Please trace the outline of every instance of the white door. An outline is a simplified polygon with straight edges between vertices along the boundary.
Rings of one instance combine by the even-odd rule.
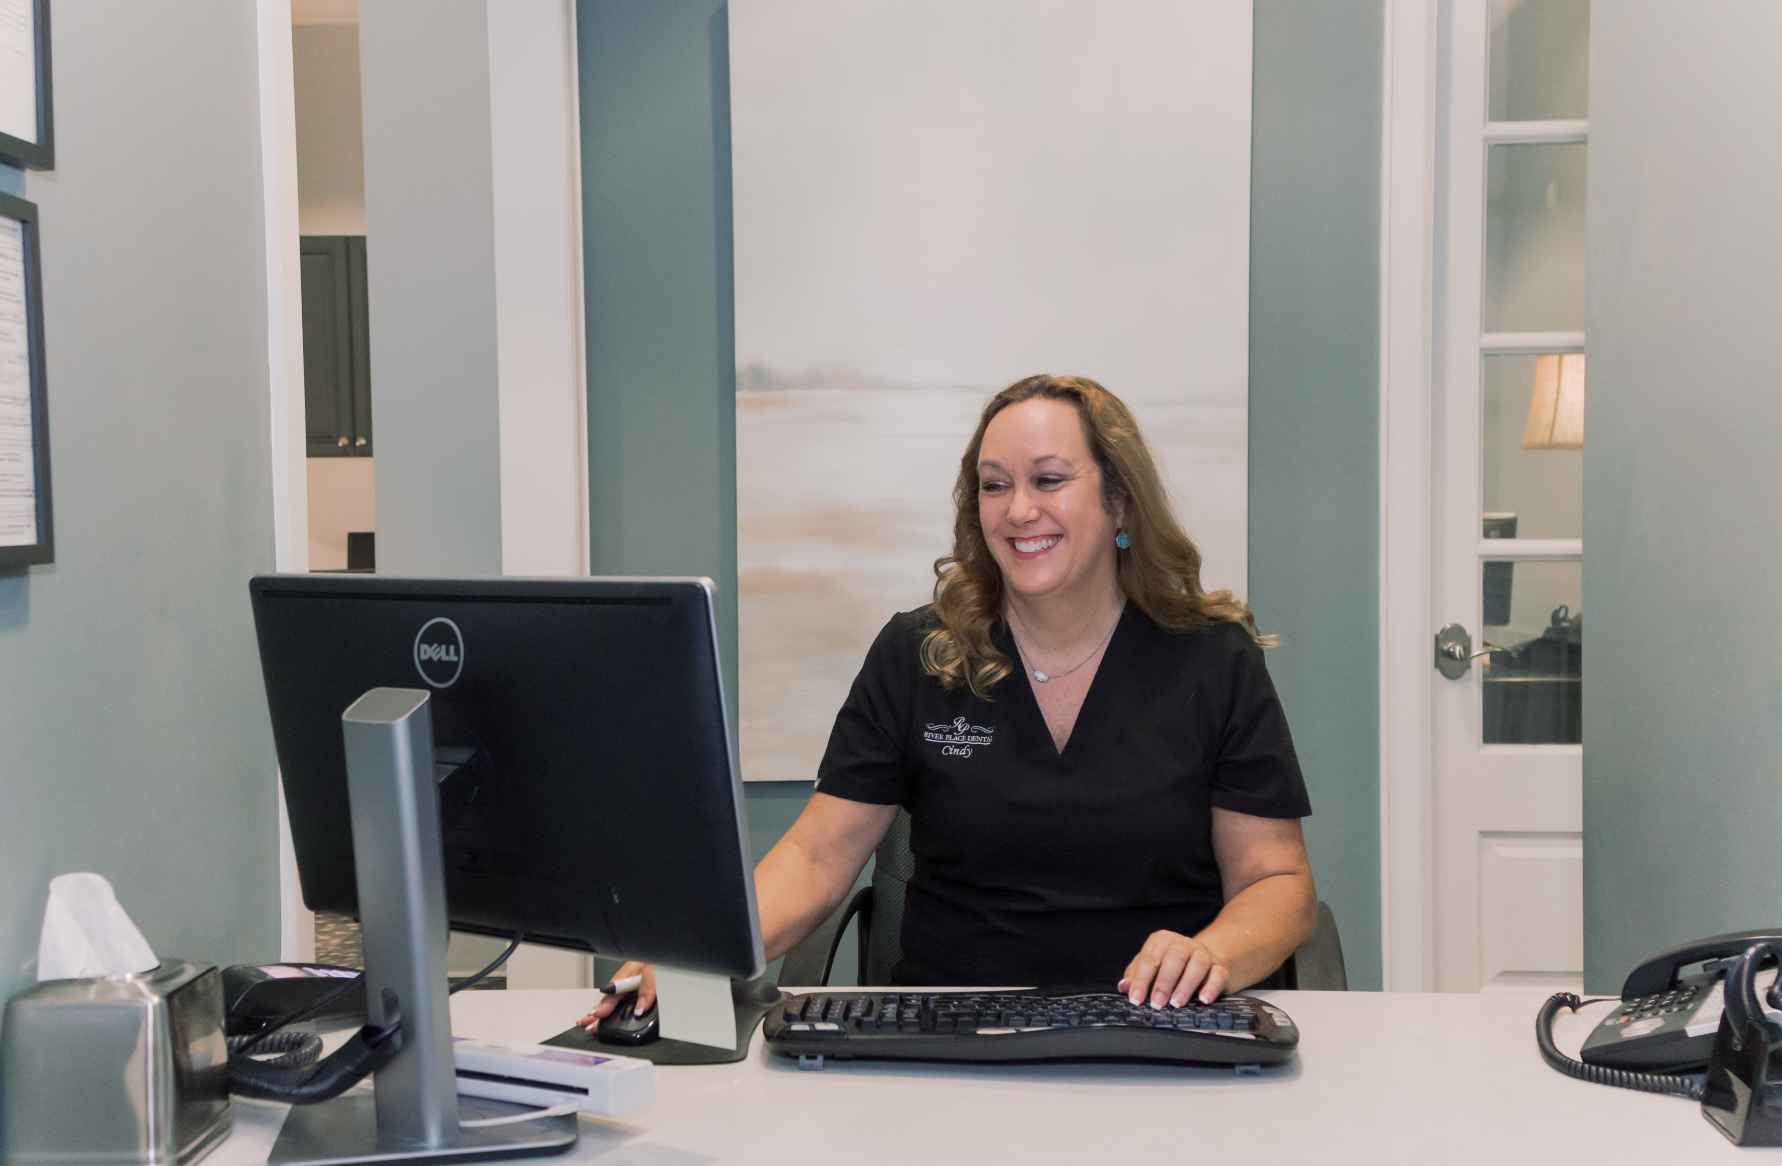
[[[1446,674],[1431,664],[1434,987],[1455,992],[1521,985],[1578,986],[1582,978],[1581,694],[1582,438],[1588,0],[1448,0],[1443,9],[1437,132],[1431,570],[1433,620],[1464,628],[1469,667],[1450,657]]]

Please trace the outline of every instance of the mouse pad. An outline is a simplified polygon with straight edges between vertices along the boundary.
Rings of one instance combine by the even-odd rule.
[[[740,1061],[746,1056],[755,1030],[768,1010],[778,1005],[784,997],[775,987],[751,990],[749,985],[738,985],[734,995],[736,1023],[736,1049],[730,1050],[665,1038],[642,1045],[607,1044],[575,1025],[547,1040],[543,1044],[590,1052],[600,1052],[646,1060],[659,1065],[725,1064]]]

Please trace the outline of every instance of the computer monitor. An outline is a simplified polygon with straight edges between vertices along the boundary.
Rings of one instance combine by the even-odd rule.
[[[502,938],[523,930],[527,941],[745,979],[761,973],[763,960],[736,758],[727,725],[709,579],[441,580],[303,575],[254,577],[249,589],[304,902],[313,910],[359,915],[341,714],[371,688],[426,690],[430,698],[447,909],[453,928]]]
[[[1486,627],[1501,627],[1510,623],[1514,562],[1506,560],[1487,560],[1482,567],[1482,607],[1481,624]],[[1518,515],[1510,512],[1488,512],[1483,515],[1482,534],[1484,539],[1513,539],[1517,536]]]

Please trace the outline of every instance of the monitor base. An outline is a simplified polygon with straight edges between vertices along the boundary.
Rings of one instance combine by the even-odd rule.
[[[322,1103],[292,1107],[268,1158],[269,1166],[343,1166],[360,1163],[462,1162],[499,1157],[533,1156],[559,1153],[574,1146],[579,1136],[578,1119],[573,1114],[484,1128],[460,1128],[451,1144],[434,1147],[379,1144],[374,1096],[370,1092],[354,1093]],[[535,1107],[461,1096],[458,1105],[463,1120],[519,1114]]]

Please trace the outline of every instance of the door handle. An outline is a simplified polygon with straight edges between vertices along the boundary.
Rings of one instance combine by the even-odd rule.
[[[1442,628],[1435,636],[1435,667],[1446,678],[1452,680],[1458,679],[1471,669],[1471,660],[1490,654],[1493,649],[1488,645],[1482,650],[1474,652],[1470,635],[1462,625],[1452,623]]]

